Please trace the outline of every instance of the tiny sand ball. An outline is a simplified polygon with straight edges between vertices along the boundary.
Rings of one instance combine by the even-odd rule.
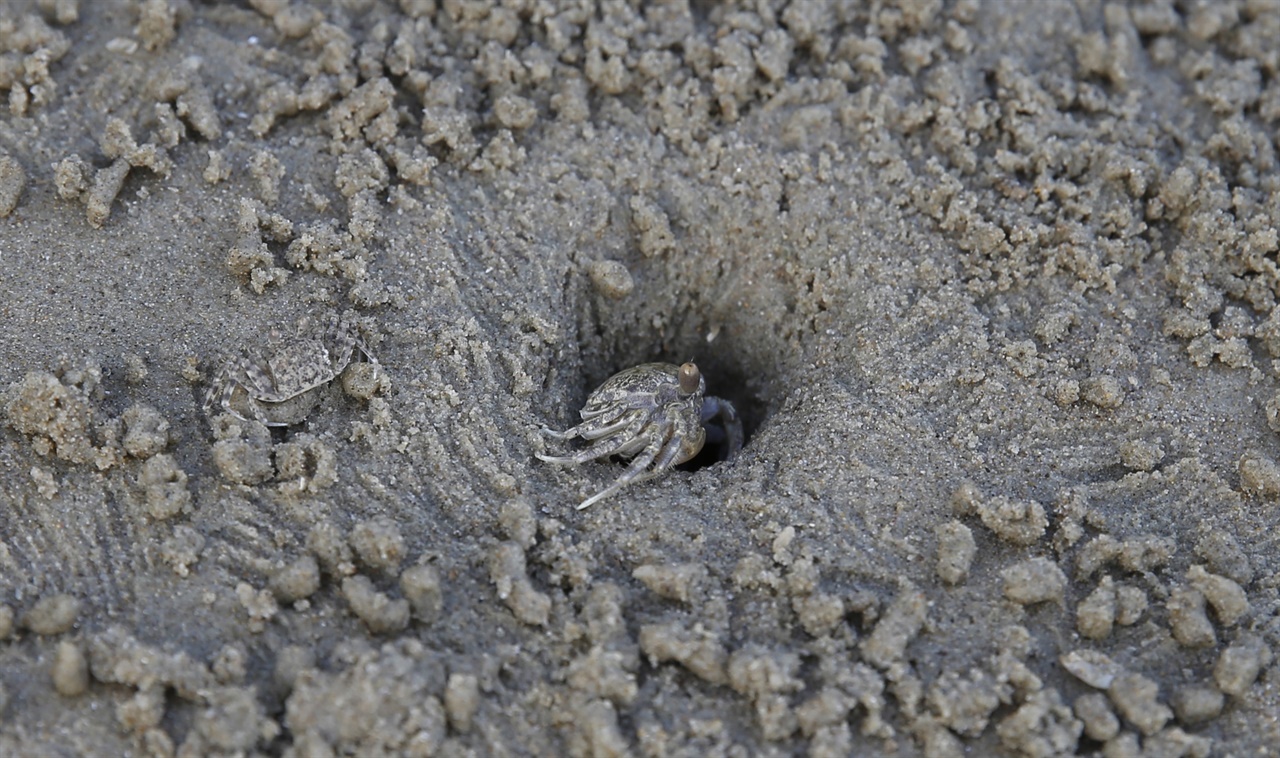
[[[591,263],[589,269],[589,275],[594,286],[602,294],[613,299],[622,299],[631,293],[634,288],[634,282],[630,273],[622,263],[615,261],[599,260]]]

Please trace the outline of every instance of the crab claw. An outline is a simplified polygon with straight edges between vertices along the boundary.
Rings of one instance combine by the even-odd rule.
[[[732,460],[742,449],[744,442],[744,432],[742,423],[734,406],[727,400],[713,396],[704,397],[701,413],[701,420],[708,433],[708,441],[715,444],[726,443],[721,446],[721,460]],[[718,420],[719,424],[708,424],[713,420]]]

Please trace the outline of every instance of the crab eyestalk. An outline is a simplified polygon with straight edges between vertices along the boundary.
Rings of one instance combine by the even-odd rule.
[[[700,369],[692,362],[686,362],[679,367],[678,376],[679,393],[681,397],[687,397],[697,392],[699,388],[701,380]]]

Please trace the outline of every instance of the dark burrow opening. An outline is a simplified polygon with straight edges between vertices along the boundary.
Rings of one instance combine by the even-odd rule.
[[[747,449],[753,436],[768,414],[768,403],[764,396],[764,387],[757,381],[752,381],[746,372],[706,356],[702,360],[694,359],[706,379],[706,394],[726,400],[733,405],[742,423],[744,436],[743,451]],[[702,450],[692,459],[679,466],[679,470],[696,471],[724,460],[727,453],[728,444],[726,440],[715,441],[715,436],[709,429],[707,441]],[[712,419],[708,425],[719,425],[719,419]]]
[[[785,393],[785,381],[799,353],[791,331],[771,322],[785,304],[785,298],[771,286],[775,283],[770,276],[736,268],[734,261],[692,256],[662,263],[639,256],[621,256],[635,290],[622,297],[606,292],[587,293],[589,308],[580,330],[586,398],[620,372],[645,363],[695,364],[705,383],[705,396],[725,399],[734,406],[743,428],[743,456]],[[730,446],[720,435],[710,435],[698,455],[678,466],[681,471],[696,471],[723,461]],[[709,429],[720,421],[712,418],[704,425]],[[619,238],[627,237],[627,230],[620,230]]]

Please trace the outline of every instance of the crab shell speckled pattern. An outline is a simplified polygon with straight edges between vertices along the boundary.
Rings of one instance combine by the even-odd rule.
[[[335,316],[324,339],[302,338],[280,347],[266,357],[251,358],[244,356],[228,361],[217,374],[205,397],[205,413],[211,417],[220,410],[242,420],[254,419],[268,426],[290,426],[303,422],[319,401],[320,395],[316,390],[335,380],[358,355],[374,363],[378,363],[360,338],[357,326],[348,316]]]
[[[585,422],[579,426],[579,436],[590,441],[603,436],[592,432],[613,426],[620,419],[648,415],[671,428],[666,437],[681,439],[681,452],[672,465],[678,465],[697,455],[705,441],[705,432],[701,423],[701,409],[705,392],[705,378],[699,377],[696,393],[681,398],[678,376],[679,366],[667,363],[646,363],[621,371],[607,380],[589,396],[580,415]],[[639,438],[616,453],[625,456],[632,456],[644,448],[646,440]]]
[[[735,426],[731,436],[740,448],[741,427],[732,405],[725,400],[705,397],[705,382],[697,366],[691,362],[678,366],[667,363],[647,363],[619,372],[592,392],[580,414],[583,423],[563,432],[542,428],[544,434],[555,439],[568,440],[578,437],[593,443],[588,447],[566,456],[536,455],[540,460],[562,465],[576,465],[616,455],[633,458],[626,470],[608,487],[577,505],[582,509],[616,492],[631,483],[658,476],[697,455],[705,443],[704,412],[723,418],[726,426]]]

